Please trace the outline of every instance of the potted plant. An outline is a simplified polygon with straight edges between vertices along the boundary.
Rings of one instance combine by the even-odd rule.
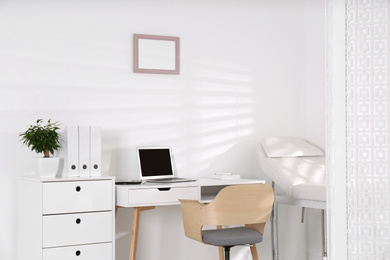
[[[56,176],[59,164],[59,158],[50,157],[50,154],[52,154],[60,148],[61,137],[58,131],[59,129],[59,122],[52,122],[51,119],[48,120],[46,125],[43,125],[43,119],[39,119],[36,121],[36,125],[31,125],[26,131],[19,134],[23,143],[29,148],[37,153],[43,153],[44,157],[36,158],[34,167],[37,174],[43,176]]]

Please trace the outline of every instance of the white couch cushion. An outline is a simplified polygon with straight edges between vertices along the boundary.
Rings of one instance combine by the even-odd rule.
[[[297,137],[267,137],[263,139],[262,144],[263,148],[266,153],[268,157],[272,158],[277,157],[291,157],[312,156],[324,156],[324,153],[318,148],[306,142],[302,139]]]
[[[261,168],[267,176],[289,196],[298,199],[321,201],[326,201],[326,184],[325,161],[325,157],[321,156],[309,157],[292,157],[268,158],[261,145],[258,148],[258,155]]]

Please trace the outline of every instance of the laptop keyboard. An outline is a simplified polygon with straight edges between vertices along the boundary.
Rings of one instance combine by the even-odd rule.
[[[190,182],[195,181],[195,179],[179,178],[168,178],[166,179],[161,179],[147,180],[147,182],[162,183],[167,183],[184,182]]]

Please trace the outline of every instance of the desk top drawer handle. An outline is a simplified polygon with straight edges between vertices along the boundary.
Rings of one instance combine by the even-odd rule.
[[[76,256],[80,256],[81,253],[80,250],[78,250],[75,252]]]
[[[76,224],[80,224],[81,223],[81,219],[79,218],[76,219]]]
[[[81,191],[81,187],[79,186],[77,186],[76,189],[77,192],[80,192]]]
[[[158,188],[159,191],[168,191],[172,188]]]

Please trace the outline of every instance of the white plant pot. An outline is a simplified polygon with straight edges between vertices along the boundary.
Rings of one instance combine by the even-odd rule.
[[[36,174],[42,177],[56,177],[58,170],[59,166],[60,158],[51,158],[53,157],[48,158],[44,158],[40,157],[42,158],[34,158],[34,169]]]

